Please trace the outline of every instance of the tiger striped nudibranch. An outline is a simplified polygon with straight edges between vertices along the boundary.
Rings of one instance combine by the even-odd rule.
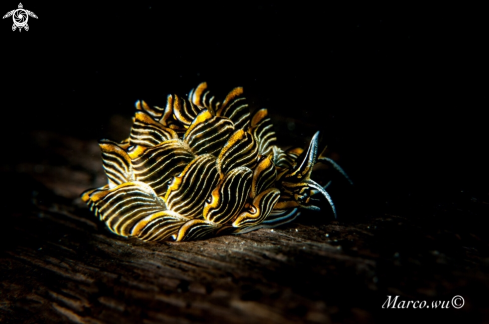
[[[129,138],[119,143],[105,139],[100,141],[103,164],[108,181],[105,186],[85,191],[80,197],[110,230],[118,235],[152,241],[172,239],[179,241],[199,239],[226,233],[238,234],[265,227],[275,227],[294,220],[300,213],[301,208],[319,210],[313,203],[319,199],[311,197],[320,193],[328,202],[336,218],[335,207],[326,189],[311,179],[312,169],[316,163],[325,163],[332,166],[349,180],[343,170],[332,160],[322,155],[317,156],[318,132],[314,135],[307,149],[296,148],[285,151],[275,145],[276,137],[266,109],[260,109],[251,117],[242,87],[234,88],[222,102],[218,102],[208,91],[206,83],[202,83],[186,97],[168,95],[166,108],[152,107],[143,101],[136,102],[137,108]]]

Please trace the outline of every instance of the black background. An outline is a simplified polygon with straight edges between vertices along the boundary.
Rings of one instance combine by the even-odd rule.
[[[132,116],[137,98],[162,107],[169,93],[185,93],[204,80],[216,94],[224,94],[235,86],[243,86],[254,107],[268,107],[277,122],[281,145],[304,145],[317,129],[322,131],[322,142],[338,153],[341,163],[359,188],[380,201],[415,192],[430,198],[464,190],[482,194],[487,190],[487,119],[482,115],[488,106],[483,68],[484,20],[477,18],[478,8],[421,7],[408,3],[391,7],[347,4],[340,6],[280,2],[208,4],[139,1],[134,3],[102,4],[65,3],[58,5],[36,2],[23,2],[24,8],[35,12],[40,19],[29,18],[30,31],[12,32],[10,18],[1,21],[2,97],[4,159],[21,162],[28,153],[29,143],[23,143],[21,135],[31,130],[45,129],[95,140],[107,136],[106,127],[111,114]],[[280,122],[295,120],[297,128],[289,132]],[[18,3],[4,2],[0,8],[5,12],[16,8]]]

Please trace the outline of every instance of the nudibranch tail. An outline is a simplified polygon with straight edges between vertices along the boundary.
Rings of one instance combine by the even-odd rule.
[[[129,137],[121,142],[106,140],[100,141],[103,165],[108,181],[107,185],[83,192],[81,198],[109,229],[116,234],[127,237],[134,237],[147,241],[159,241],[172,239],[178,241],[195,240],[228,233],[240,234],[262,228],[276,227],[292,221],[298,217],[301,209],[319,210],[315,196],[321,194],[330,205],[332,214],[336,217],[336,209],[326,188],[331,180],[324,187],[311,179],[314,166],[320,163],[329,165],[351,183],[345,171],[333,160],[322,153],[317,155],[319,132],[314,135],[306,149],[292,148],[284,151],[275,144],[277,140],[267,109],[259,109],[252,116],[242,87],[235,88],[220,102],[213,96],[204,82],[191,91],[188,96],[168,95],[165,108],[149,105],[144,101],[136,101],[136,111]]]

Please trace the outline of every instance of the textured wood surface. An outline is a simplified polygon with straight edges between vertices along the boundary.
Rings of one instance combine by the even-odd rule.
[[[7,323],[184,323],[196,322],[269,323],[356,323],[423,318],[464,322],[482,322],[489,318],[486,295],[489,287],[489,245],[481,219],[488,211],[487,196],[475,197],[461,193],[443,200],[428,203],[415,197],[403,197],[379,206],[361,198],[362,193],[345,201],[357,207],[348,209],[337,222],[325,215],[304,213],[296,222],[274,230],[264,229],[238,236],[222,236],[203,241],[178,243],[148,243],[116,236],[94,217],[78,198],[80,191],[105,183],[96,140],[84,140],[48,131],[35,131],[23,135],[25,151],[2,165],[2,176],[8,185],[2,218],[0,261],[0,321]],[[413,300],[450,300],[455,295],[463,295],[466,304],[461,310],[382,310],[387,294]]]

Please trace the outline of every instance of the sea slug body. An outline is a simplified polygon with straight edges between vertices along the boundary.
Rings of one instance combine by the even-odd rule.
[[[109,140],[100,140],[103,165],[109,182],[105,186],[85,191],[80,197],[100,219],[105,222],[110,230],[118,235],[135,237],[149,241],[173,240],[182,241],[201,239],[221,234],[240,234],[264,227],[271,228],[290,222],[299,215],[301,209],[320,209],[313,203],[319,199],[312,197],[321,194],[330,204],[332,213],[336,216],[334,204],[325,188],[311,179],[312,170],[316,163],[324,163],[332,166],[348,180],[346,173],[332,160],[318,153],[318,132],[314,135],[307,149],[294,148],[285,151],[275,145],[276,137],[266,109],[260,109],[251,116],[241,87],[233,89],[221,103],[210,94],[206,83],[202,83],[191,91],[187,98],[169,94],[165,108],[151,107],[143,101],[136,102],[137,108],[129,138],[119,143]]]

